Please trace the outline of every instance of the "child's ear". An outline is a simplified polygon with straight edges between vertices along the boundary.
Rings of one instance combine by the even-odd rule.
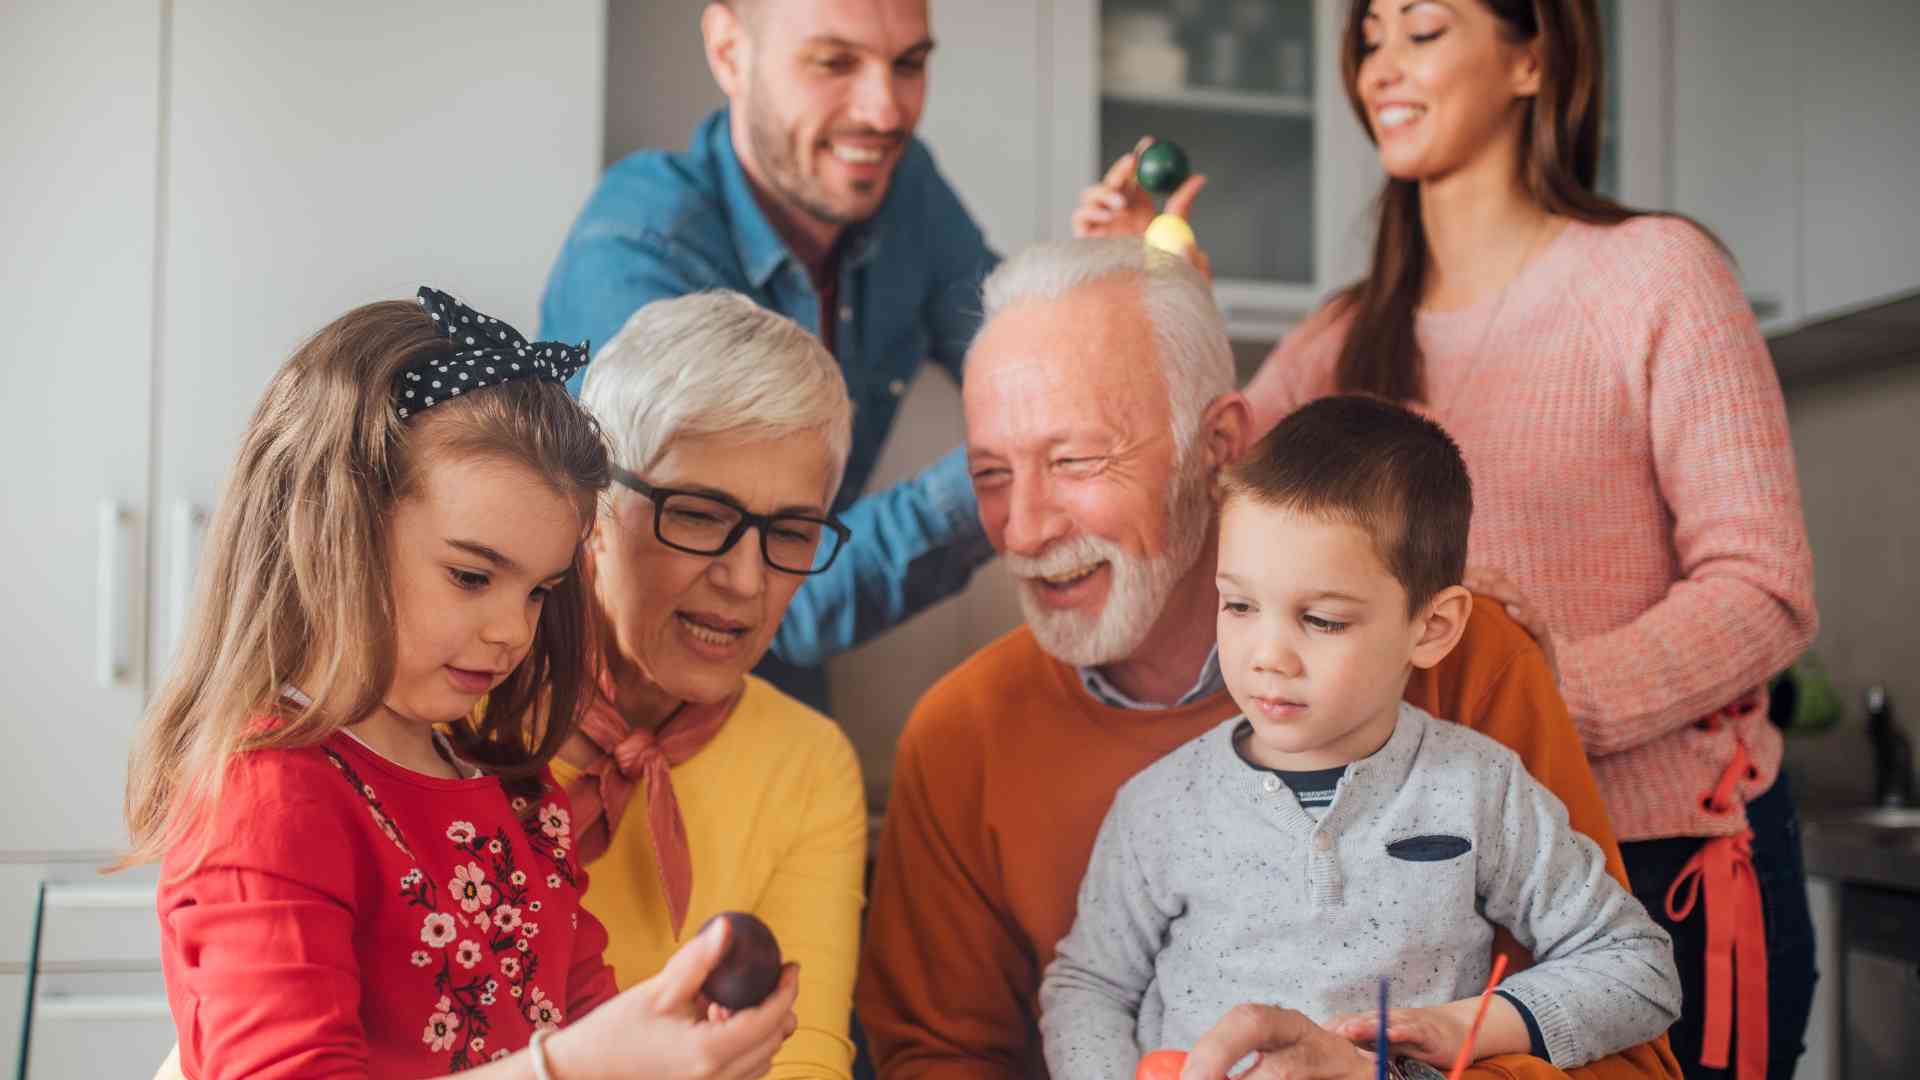
[[[1456,585],[1443,590],[1429,601],[1419,619],[1420,625],[1411,661],[1414,666],[1423,669],[1432,668],[1448,655],[1463,634],[1472,611],[1472,594],[1462,586]]]

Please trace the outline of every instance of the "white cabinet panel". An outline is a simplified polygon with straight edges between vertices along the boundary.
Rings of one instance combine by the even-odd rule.
[[[939,167],[997,250],[1010,253],[1050,234],[1042,215],[1049,176],[1043,150],[1047,116],[1041,105],[1043,78],[1041,47],[1051,3],[1028,0],[985,0],[974,3],[937,3],[932,6],[932,35],[937,44],[930,68],[928,97],[918,133],[935,154]]]
[[[120,812],[126,746],[141,706],[149,408],[153,366],[153,294],[161,30],[159,4],[115,1],[72,5],[3,0],[0,9],[0,122],[7,163],[0,171],[0,327],[0,460],[7,462],[0,560],[9,568],[0,633],[0,729],[8,744],[0,768],[0,850],[112,849],[123,845]]]
[[[1909,0],[1855,0],[1838,4],[1803,6],[1799,75],[1804,178],[1805,308],[1810,317],[1839,312],[1920,288],[1920,214],[1915,211],[1916,176],[1920,176],[1920,126],[1913,109],[1914,55],[1920,48],[1920,6]]]
[[[1841,882],[1821,877],[1809,877],[1807,884],[1810,913],[1815,936],[1817,978],[1809,1021],[1804,1040],[1806,1049],[1796,1068],[1796,1080],[1843,1080],[1840,1058],[1844,1026],[1840,1008],[1840,989],[1844,979],[1844,952],[1841,939]]]
[[[213,505],[246,419],[272,371],[307,335],[356,304],[381,298],[409,298],[423,282],[443,288],[531,334],[546,270],[599,171],[605,6],[581,0],[539,5],[443,5],[422,0],[263,6],[180,0],[173,5],[169,170],[165,187],[168,231],[160,369],[165,390],[157,413],[157,506],[163,514]],[[155,626],[170,629],[175,621],[170,582],[157,590]],[[162,537],[159,566],[181,565]],[[162,662],[172,641],[158,640],[154,649]]]
[[[79,1077],[150,1077],[175,1043],[176,1034],[160,974],[156,973],[104,973],[84,975],[42,975],[37,986],[28,1049],[27,1080],[68,1080]]]
[[[1797,25],[1805,6],[1790,0],[1686,0],[1674,7],[1673,208],[1706,224],[1728,246],[1763,327],[1785,327],[1800,318],[1801,211],[1798,97],[1794,74]]]

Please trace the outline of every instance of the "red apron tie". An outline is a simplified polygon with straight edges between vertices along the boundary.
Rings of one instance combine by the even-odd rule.
[[[1706,1007],[1702,1035],[1701,1065],[1726,1069],[1736,1014],[1739,1028],[1737,1080],[1765,1080],[1767,1069],[1768,1021],[1766,939],[1761,896],[1751,857],[1752,830],[1708,840],[1686,864],[1668,889],[1665,906],[1668,916],[1678,923],[1688,918],[1704,892],[1706,928],[1705,983]],[[1736,806],[1738,784],[1748,778],[1749,760],[1744,743],[1736,741],[1734,756],[1704,803],[1710,813],[1727,814]]]

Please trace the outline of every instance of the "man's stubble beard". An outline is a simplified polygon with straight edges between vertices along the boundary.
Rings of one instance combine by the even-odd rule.
[[[869,219],[878,207],[856,213],[837,210],[818,192],[809,190],[809,182],[802,174],[795,148],[789,141],[781,120],[769,107],[756,104],[770,99],[766,89],[756,81],[747,103],[748,141],[766,182],[774,189],[772,193],[784,203],[817,220],[839,228],[855,225]]]

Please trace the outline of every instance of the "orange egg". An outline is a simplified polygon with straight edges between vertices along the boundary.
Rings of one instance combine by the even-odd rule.
[[[1135,1080],[1179,1080],[1181,1071],[1188,1056],[1186,1052],[1175,1050],[1158,1050],[1149,1053],[1142,1058],[1137,1067]]]

